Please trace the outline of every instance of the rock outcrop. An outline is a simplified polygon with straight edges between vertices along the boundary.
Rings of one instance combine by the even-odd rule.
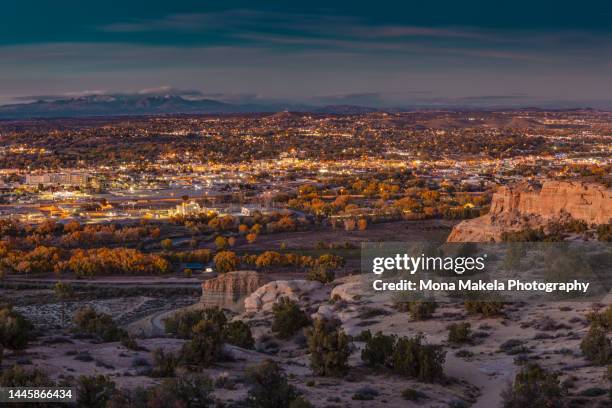
[[[208,305],[214,305],[222,307],[239,306],[240,300],[254,292],[260,287],[265,284],[265,280],[261,275],[254,271],[234,271],[219,275],[217,278],[207,280],[202,283],[202,292],[201,303]]]
[[[471,220],[464,221],[455,226],[448,238],[448,242],[479,242],[500,241],[503,232],[519,230],[528,227],[534,227],[545,226],[551,222],[567,219],[581,220],[590,225],[607,224],[612,218],[612,189],[599,184],[561,181],[544,181],[541,186],[524,183],[501,187],[493,196],[490,212],[484,216]]]
[[[297,280],[281,280],[274,281],[262,286],[246,298],[244,302],[245,312],[271,311],[273,306],[281,297],[285,297],[297,302],[300,302],[303,307],[312,301],[325,299],[329,293],[315,293],[324,286],[319,282],[315,281]]]

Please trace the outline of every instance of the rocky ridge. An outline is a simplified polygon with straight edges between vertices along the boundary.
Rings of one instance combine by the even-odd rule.
[[[540,186],[525,182],[510,186],[500,187],[493,197],[490,212],[483,216],[470,220],[464,221],[455,226],[448,238],[448,242],[481,242],[500,241],[503,231],[514,231],[529,227],[540,227],[552,222],[572,219],[584,221],[589,225],[607,224],[612,218],[612,189],[599,184],[564,181],[544,181]]]

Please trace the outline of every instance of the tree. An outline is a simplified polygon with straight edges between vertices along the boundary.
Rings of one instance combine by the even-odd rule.
[[[230,251],[221,251],[215,255],[214,259],[215,267],[219,273],[224,273],[236,270],[239,263],[239,259],[234,252]]]
[[[250,244],[254,243],[257,239],[259,234],[252,232],[246,235],[247,242]]]
[[[258,256],[255,263],[258,268],[268,268],[272,266],[279,265],[283,263],[283,257],[280,253],[273,251],[266,251]]]
[[[348,370],[348,359],[350,355],[350,342],[348,337],[340,326],[339,322],[325,319],[316,319],[312,327],[306,328],[306,334],[308,347],[311,357],[311,368],[316,375],[327,376],[344,376]]]
[[[251,349],[254,347],[254,340],[250,328],[247,324],[242,321],[233,321],[226,325],[224,332],[224,337],[226,342],[228,343],[242,348]]]
[[[211,321],[216,324],[221,328],[224,328],[228,320],[222,310],[216,307],[211,308],[201,309],[189,309],[178,311],[164,320],[165,331],[166,333],[175,335],[180,338],[187,339],[191,338],[193,333],[193,327],[200,322],[206,320]]]
[[[179,361],[177,357],[174,353],[166,352],[160,347],[157,348],[152,351],[153,364],[153,368],[151,372],[151,376],[156,377],[171,377],[175,375],[175,371]]]
[[[148,393],[148,401],[147,408],[185,407],[186,408],[205,408],[215,406],[212,394],[213,390],[213,384],[209,377],[203,374],[197,373],[187,373],[173,378],[169,378],[165,379],[158,385],[151,388]]]
[[[80,332],[94,336],[103,341],[107,342],[118,341],[127,336],[126,332],[118,327],[110,315],[103,313],[98,313],[92,306],[86,306],[76,312],[74,317],[75,331]]]
[[[65,301],[73,297],[73,289],[72,284],[59,281],[54,285],[54,292],[56,297],[60,300],[61,304],[61,325],[63,326],[64,322],[65,310]]]
[[[335,278],[335,275],[333,271],[323,266],[315,266],[309,270],[306,276],[306,280],[318,281],[324,284],[327,283],[333,282]]]
[[[592,312],[587,315],[587,320],[593,325],[599,325],[603,328],[609,331],[612,330],[612,305],[610,305],[601,312],[595,311]]]
[[[161,241],[160,244],[163,250],[167,251],[171,251],[173,248],[173,241],[170,239],[165,239]]]
[[[400,311],[407,311],[413,320],[425,320],[430,318],[433,314],[437,308],[437,303],[432,300],[412,300],[414,301],[400,302],[397,305]]]
[[[391,357],[395,348],[396,337],[391,335],[385,335],[378,331],[376,334],[368,339],[364,348],[361,353],[361,358],[368,367],[390,367],[391,363]]]
[[[440,345],[429,345],[423,344],[424,335],[420,334],[411,338],[403,337],[398,339],[395,346],[393,354],[391,358],[392,362],[393,371],[400,375],[426,382],[432,382],[443,378],[443,366],[445,359],[445,353]]]
[[[272,307],[273,317],[272,330],[279,338],[284,339],[288,338],[294,335],[297,331],[309,324],[308,316],[302,311],[297,303],[285,297],[281,297]]]
[[[337,255],[331,254],[322,254],[317,260],[317,265],[329,269],[334,270],[342,267],[345,265],[345,261],[343,257]]]
[[[471,324],[466,322],[462,323],[454,323],[448,326],[449,331],[448,336],[448,341],[451,343],[465,343],[469,341],[471,337]]]
[[[0,307],[0,345],[6,348],[16,350],[24,349],[29,341],[33,338],[33,334],[34,326],[22,315],[14,310],[9,306]]]
[[[227,248],[228,244],[228,239],[223,236],[220,235],[215,238],[215,244],[217,248],[217,249],[221,250]]]
[[[536,364],[532,363],[522,368],[516,376],[514,381],[507,389],[502,392],[503,408],[522,408],[526,407],[535,408],[559,408],[563,406],[562,397],[564,393],[557,375],[548,372]]]
[[[223,340],[223,335],[222,328],[218,324],[211,320],[202,320],[193,327],[191,340],[184,344],[181,350],[181,359],[187,363],[199,366],[208,367],[218,360],[222,354]]]
[[[288,383],[286,377],[277,363],[271,360],[265,360],[265,361],[249,369],[247,375],[247,379],[250,386],[247,399],[249,406],[256,408],[285,408],[290,406],[291,402],[295,400],[298,396],[296,389]]]
[[[78,406],[93,408],[105,408],[107,403],[112,397],[115,392],[115,384],[107,376],[101,375],[95,376],[83,376],[79,377],[76,388],[77,402]]]
[[[598,324],[592,324],[589,330],[581,342],[580,349],[586,358],[598,365],[604,365],[608,363],[612,360],[612,342],[607,337],[606,329]]]

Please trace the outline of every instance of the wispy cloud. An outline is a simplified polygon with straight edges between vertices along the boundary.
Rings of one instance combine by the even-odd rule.
[[[513,60],[519,62],[553,61],[555,54],[568,56],[575,55],[588,56],[593,47],[612,52],[612,39],[603,39],[590,33],[574,31],[560,32],[521,30],[486,29],[481,27],[403,25],[371,21],[364,17],[339,16],[328,14],[289,13],[242,9],[235,9],[209,13],[173,14],[157,19],[142,19],[123,21],[98,27],[103,32],[128,35],[124,40],[129,41],[129,34],[167,33],[169,39],[173,33],[188,45],[209,47],[218,46],[275,48],[285,52],[300,52],[310,49],[357,53],[378,52],[396,52],[422,54],[462,55],[466,57],[497,60]]]

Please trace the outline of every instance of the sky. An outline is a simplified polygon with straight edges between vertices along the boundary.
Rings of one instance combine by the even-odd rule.
[[[358,1],[310,1],[102,0],[25,0],[6,2],[0,11],[0,105],[43,99],[59,99],[91,94],[137,93],[176,93],[191,98],[208,98],[239,103],[278,101],[314,104],[354,104],[381,107],[449,106],[532,106],[612,108],[612,2],[604,1],[461,1]]]

